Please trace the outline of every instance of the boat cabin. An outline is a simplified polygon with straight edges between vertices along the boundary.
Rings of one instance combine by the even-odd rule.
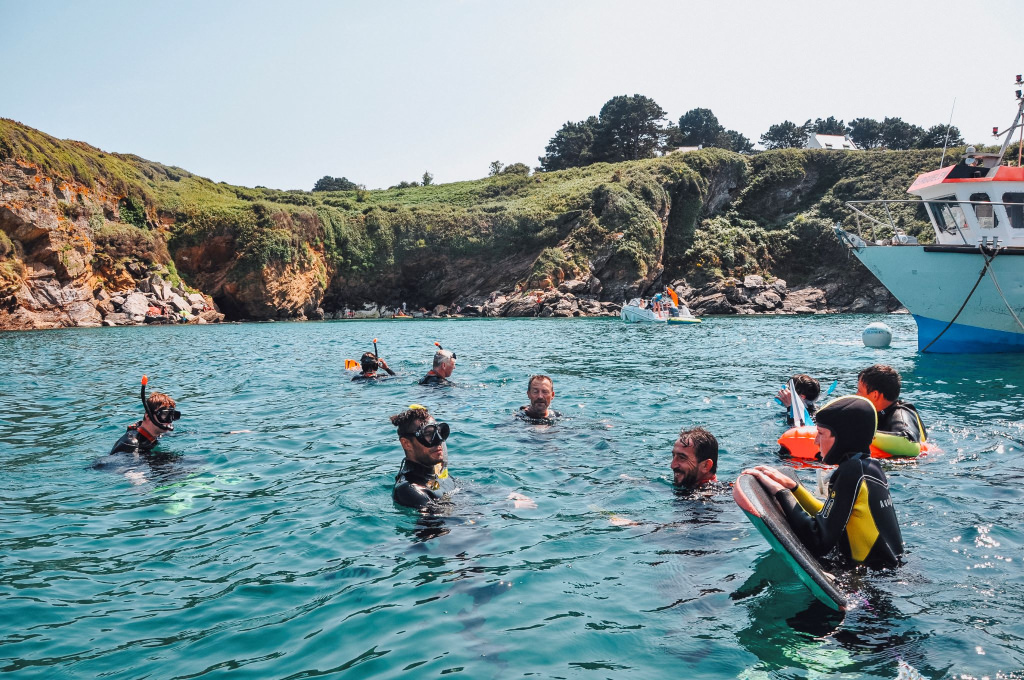
[[[975,245],[981,241],[997,239],[1001,246],[1024,246],[1024,168],[1000,165],[1001,154],[976,153],[968,146],[968,151],[959,163],[920,175],[910,187],[908,193],[918,196],[924,201],[936,235],[936,242],[945,245]]]

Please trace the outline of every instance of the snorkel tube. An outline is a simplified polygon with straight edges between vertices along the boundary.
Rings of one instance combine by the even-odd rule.
[[[173,431],[173,420],[167,425],[160,422],[148,404],[148,400],[146,394],[146,389],[148,382],[148,377],[143,374],[141,381],[141,386],[140,397],[144,406],[145,412],[152,424],[159,429],[165,432]]]
[[[140,397],[144,406],[145,413],[150,419],[150,421],[156,424],[156,420],[154,414],[151,412],[146,395],[146,389],[148,382],[148,377],[143,374],[141,381],[141,388]]]

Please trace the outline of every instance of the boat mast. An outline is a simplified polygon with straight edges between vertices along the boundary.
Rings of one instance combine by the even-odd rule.
[[[1024,100],[1021,89],[1017,89],[1015,94],[1019,104],[1017,113],[1011,126],[1001,132],[997,128],[993,128],[993,135],[997,137],[1005,134],[1006,137],[1000,149],[999,158],[997,165],[1001,165],[1004,155],[1010,144],[1015,130],[1023,125],[1021,119],[1024,114]],[[1017,75],[1015,84],[1019,86],[1024,85],[1021,75]]]

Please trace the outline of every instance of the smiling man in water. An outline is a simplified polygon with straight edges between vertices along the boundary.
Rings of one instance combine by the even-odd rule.
[[[689,430],[683,429],[673,447],[671,467],[674,477],[674,483],[681,488],[691,490],[717,482],[718,443],[714,435],[702,427],[695,427]]]

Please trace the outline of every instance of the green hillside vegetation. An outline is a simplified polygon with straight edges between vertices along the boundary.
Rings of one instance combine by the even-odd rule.
[[[855,219],[842,202],[853,199],[901,198],[916,174],[939,167],[939,150],[850,152],[788,149],[744,156],[719,148],[613,164],[604,163],[533,175],[501,174],[473,181],[380,190],[304,192],[230,186],[131,155],[106,153],[81,142],[61,141],[10,120],[0,119],[0,159],[21,159],[37,164],[45,174],[73,179],[93,188],[101,184],[122,199],[119,228],[102,221],[95,224],[99,253],[117,259],[136,246],[154,260],[167,259],[182,248],[219,236],[233,237],[239,257],[233,276],[272,264],[302,264],[314,251],[323,253],[337,276],[369,287],[394,275],[400,265],[429,256],[478,262],[481,267],[513,255],[529,254],[536,259],[523,278],[537,284],[583,273],[596,252],[611,250],[610,262],[627,276],[644,277],[656,264],[662,245],[667,276],[685,276],[697,281],[755,273],[802,277],[830,261],[850,267],[830,229],[835,221],[852,228]],[[905,206],[893,210],[902,228],[926,241],[931,231],[921,206]],[[729,199],[709,211],[708,201],[726,193]],[[166,252],[153,240],[166,242]]]

